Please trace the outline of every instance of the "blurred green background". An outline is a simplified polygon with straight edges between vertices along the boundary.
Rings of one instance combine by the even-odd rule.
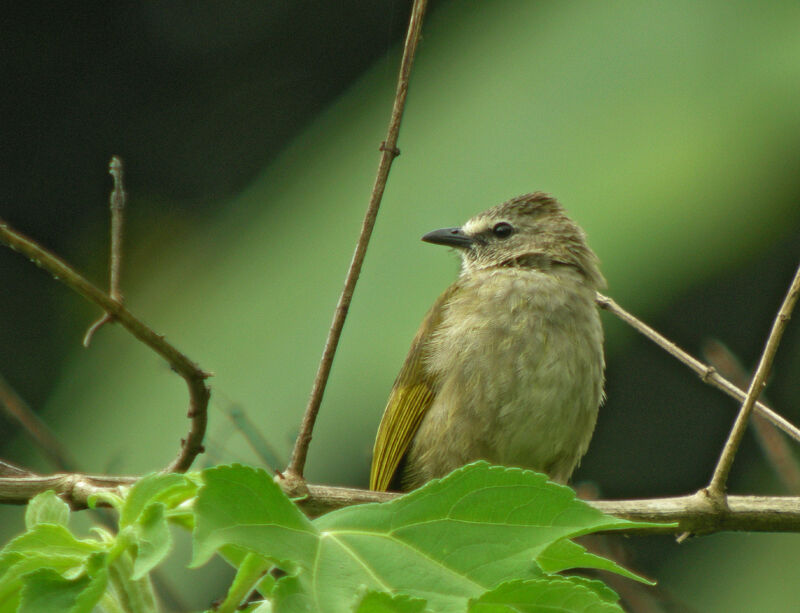
[[[644,3],[434,2],[424,28],[394,167],[327,391],[309,459],[308,476],[319,483],[366,485],[372,439],[388,392],[424,311],[457,272],[457,257],[418,241],[423,232],[453,224],[519,193],[540,190],[555,194],[587,232],[616,299],[695,355],[708,337],[722,340],[752,368],[800,255],[800,4],[788,1],[765,4],[731,1]],[[373,182],[393,95],[409,2],[242,2],[63,7],[16,6],[3,27],[6,53],[0,215],[105,284],[109,156],[119,153],[127,164],[128,211],[123,285],[128,307],[214,375],[207,462],[260,461],[227,413],[240,409],[285,462],[299,423]],[[87,471],[135,473],[158,469],[172,458],[187,427],[185,386],[165,365],[116,326],[99,331],[89,351],[79,346],[85,328],[99,313],[11,252],[0,252],[0,373],[38,410]],[[608,498],[690,493],[707,481],[733,418],[734,404],[615,319],[604,316],[608,338],[608,395],[592,446],[574,481],[590,481]],[[677,545],[669,538],[628,539],[635,568],[657,579],[668,600],[638,611],[797,611],[797,535],[715,535]],[[800,329],[791,323],[766,393],[786,418],[799,422]],[[785,493],[749,437],[735,463],[730,489],[737,493]],[[0,421],[0,457],[45,471],[49,467],[11,421]],[[203,607],[224,588],[208,581],[208,592],[185,595],[188,606]],[[17,508],[0,512],[4,538],[22,528]]]

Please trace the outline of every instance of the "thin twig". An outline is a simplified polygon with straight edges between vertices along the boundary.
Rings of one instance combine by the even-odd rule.
[[[376,178],[357,244],[335,312],[298,436],[295,442],[290,462],[284,474],[286,480],[302,482],[308,449],[337,346],[363,262],[393,160],[399,153],[397,141],[408,89],[409,78],[419,38],[427,0],[415,0],[412,10],[402,58],[396,93],[386,139],[380,146],[381,158]]]
[[[187,439],[182,440],[181,449],[176,459],[167,466],[166,471],[184,472],[190,467],[194,459],[203,449],[202,444],[207,424],[207,409],[210,391],[205,382],[210,375],[202,370],[186,356],[132,314],[122,305],[87,280],[62,260],[12,228],[0,218],[0,242],[19,252],[60,281],[88,300],[96,304],[112,316],[135,337],[159,354],[186,381],[190,398],[188,416],[192,421]]]
[[[113,155],[109,165],[109,172],[113,178],[114,186],[110,198],[111,223],[110,244],[110,297],[120,302],[123,300],[120,283],[124,211],[127,201],[127,194],[124,189],[123,176],[123,167],[121,159]]]
[[[261,461],[271,472],[275,472],[278,466],[281,466],[278,453],[250,418],[245,410],[238,404],[232,403],[229,407],[223,410],[229,418],[238,432],[244,437],[250,447],[258,456]]]
[[[123,168],[121,159],[116,156],[112,156],[109,166],[109,172],[113,178],[113,187],[110,197],[110,206],[111,218],[109,271],[110,269],[109,295],[112,300],[122,304],[123,298],[120,287],[120,279],[122,255],[122,246],[124,211],[126,205],[127,195],[124,189],[123,178]],[[106,311],[97,321],[90,326],[85,335],[83,341],[84,347],[88,347],[95,332],[106,323],[113,323],[114,317]]]
[[[753,414],[752,423],[756,438],[773,470],[785,486],[787,493],[794,495],[800,495],[800,466],[788,442],[777,428],[760,414]],[[703,346],[703,354],[711,365],[723,376],[729,379],[738,387],[747,387],[751,378],[733,353],[722,343],[713,339],[708,339]]]
[[[0,477],[19,477],[32,476],[33,472],[8,462],[0,460]]]
[[[21,425],[24,431],[39,448],[50,460],[56,468],[62,471],[72,471],[77,470],[77,464],[46,424],[17,393],[0,374],[0,407],[4,410]]]
[[[612,313],[677,359],[697,374],[703,382],[713,386],[739,401],[743,402],[746,396],[745,392],[717,373],[714,368],[699,361],[649,326],[622,308],[612,299],[598,292],[595,300],[599,307]],[[800,443],[800,429],[762,403],[758,401],[755,405],[755,410],[766,419],[796,441]]]
[[[782,336],[787,325],[794,307],[800,294],[800,265],[797,270],[784,300],[774,321],[757,368],[749,387],[746,398],[735,421],[728,439],[725,444],[707,490],[712,499],[719,499],[724,497],[728,477],[737,451],[744,434],[753,407],[764,387]]]

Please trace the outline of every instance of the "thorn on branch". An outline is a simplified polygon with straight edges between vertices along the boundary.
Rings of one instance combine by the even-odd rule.
[[[388,147],[386,141],[382,141],[381,145],[379,147],[379,151],[391,153],[395,158],[401,154],[400,149],[395,146],[393,147]]]
[[[715,513],[721,514],[729,510],[726,489],[717,489],[710,485],[697,491],[697,497],[699,500],[708,504]]]

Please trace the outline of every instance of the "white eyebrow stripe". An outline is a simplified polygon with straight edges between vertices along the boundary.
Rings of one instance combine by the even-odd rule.
[[[478,219],[472,219],[466,222],[462,229],[466,234],[474,235],[484,231],[489,228],[489,220],[485,218]]]

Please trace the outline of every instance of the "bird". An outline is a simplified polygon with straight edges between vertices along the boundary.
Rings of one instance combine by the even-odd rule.
[[[459,278],[439,296],[424,318],[391,391],[375,438],[369,488],[378,491],[409,491],[475,460],[542,471],[557,483],[566,483],[588,448],[604,393],[604,369],[603,331],[594,295],[606,286],[597,257],[588,245],[584,231],[570,218],[556,198],[541,192],[520,195],[471,218],[461,227],[439,229],[424,235],[422,241],[454,248],[462,256]]]

